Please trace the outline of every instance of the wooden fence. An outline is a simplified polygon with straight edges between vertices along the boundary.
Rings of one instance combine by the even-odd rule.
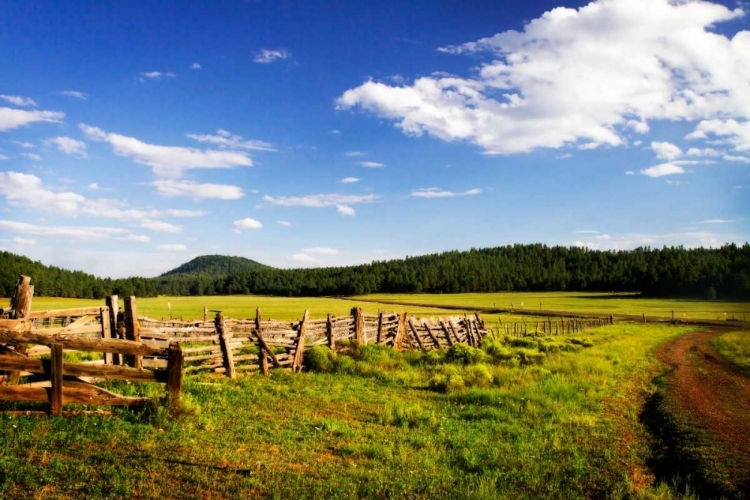
[[[48,402],[51,415],[61,415],[64,404],[74,403],[94,405],[143,406],[149,398],[125,397],[96,386],[94,382],[104,379],[124,380],[136,382],[160,382],[166,384],[168,402],[171,413],[177,416],[183,373],[183,353],[178,342],[158,347],[131,340],[111,338],[110,307],[80,308],[30,312],[33,287],[29,286],[29,277],[21,277],[11,300],[10,308],[2,311],[0,322],[0,401]],[[64,361],[65,350],[103,353],[100,361],[69,363]],[[156,369],[142,369],[136,361],[145,356],[154,356],[165,360],[164,367]],[[20,376],[29,376],[31,380],[19,385]],[[121,360],[132,360],[131,366],[123,365]]]

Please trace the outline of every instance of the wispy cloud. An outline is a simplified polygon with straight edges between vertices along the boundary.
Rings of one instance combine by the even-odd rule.
[[[686,171],[680,166],[673,163],[666,163],[658,165],[640,171],[641,174],[654,178],[662,177],[669,175],[682,174]]]
[[[183,252],[187,251],[187,249],[186,245],[182,244],[161,244],[163,245],[158,245],[157,249],[169,252]]]
[[[737,222],[735,220],[717,219],[709,219],[711,220],[706,220],[699,222],[702,224],[724,224]]]
[[[359,157],[364,155],[365,154],[361,151],[347,151],[342,154],[349,157]]]
[[[171,233],[176,233],[181,231],[181,226],[159,221],[146,221],[142,223],[141,222],[140,227],[156,232]]]
[[[597,230],[577,230],[573,232],[575,233],[573,234],[598,234],[601,232]]]
[[[241,136],[233,134],[230,132],[219,128],[214,134],[186,134],[187,137],[202,143],[209,143],[218,145],[221,149],[246,150],[278,151],[270,143],[259,140],[244,140]]]
[[[61,238],[68,238],[80,240],[106,240],[114,238],[126,240],[132,235],[131,231],[126,229],[109,227],[63,226],[44,226],[12,221],[0,220],[0,230],[7,231],[13,233],[42,237]]]
[[[345,205],[336,205],[337,212],[342,215],[347,216],[354,216],[356,213],[355,209],[349,206]]]
[[[443,190],[436,188],[422,188],[420,189],[413,190],[409,196],[419,198],[439,198],[463,196],[470,196],[479,194],[483,191],[477,187],[463,192],[454,192]]]
[[[37,103],[33,99],[21,96],[5,95],[0,94],[0,99],[10,103],[16,106],[25,107],[36,107]]]
[[[140,74],[142,78],[140,78],[141,81],[152,80],[156,81],[160,80],[164,78],[172,78],[176,77],[176,74],[172,72],[151,71],[149,72],[143,72]]]
[[[288,221],[280,220],[276,222],[278,223],[276,224],[286,227],[291,227],[292,225],[292,223]]]
[[[316,258],[304,253],[297,253],[288,258],[288,260],[299,263],[316,263],[320,261]]]
[[[729,155],[725,155],[724,154],[723,159],[727,161],[738,162],[746,163],[750,164],[750,157],[741,156]]]
[[[357,182],[361,180],[361,179],[353,177],[347,177],[341,179],[337,181],[337,183],[344,184],[356,183]]]
[[[291,53],[284,49],[263,49],[257,53],[254,59],[255,63],[269,64],[273,62],[286,59],[291,57]]]
[[[186,181],[167,179],[160,179],[149,184],[154,186],[160,194],[166,197],[184,197],[194,199],[210,199],[233,200],[244,197],[244,192],[239,186],[207,183],[199,183],[192,181]]]
[[[151,167],[157,177],[178,178],[188,169],[232,168],[253,165],[252,159],[245,152],[229,150],[205,150],[175,146],[164,146],[145,143],[135,138],[112,133],[108,133],[99,128],[80,123],[79,127],[90,140],[109,143],[117,155],[130,158],[137,163],[143,164]]]
[[[369,168],[380,168],[385,167],[385,164],[377,162],[371,161],[363,161],[359,162],[359,164],[364,167]]]
[[[195,62],[190,65],[190,69],[197,70],[198,70],[202,69],[202,65],[197,62]]]
[[[299,206],[320,208],[341,205],[350,205],[373,202],[379,197],[376,195],[353,195],[331,194],[315,194],[317,195],[297,196],[283,196],[275,197],[267,195],[263,195],[263,201],[270,205],[291,207],[294,206]]]
[[[65,91],[60,91],[60,94],[66,96],[71,97],[82,100],[86,100],[88,96],[88,94],[83,92],[71,90],[63,90]]]
[[[58,137],[52,138],[44,140],[45,144],[55,146],[60,151],[68,155],[77,155],[84,158],[87,157],[86,150],[86,144],[83,142],[69,137],[62,136]]]
[[[65,117],[65,113],[54,111],[30,110],[24,110],[4,107],[0,107],[0,131],[13,129],[39,122],[43,122],[60,123]]]
[[[314,247],[310,248],[306,248],[302,249],[302,252],[307,254],[328,255],[339,255],[340,251],[337,249],[325,247]]]
[[[329,131],[329,134],[334,135],[340,135],[341,133],[341,131],[337,129],[333,129]]]

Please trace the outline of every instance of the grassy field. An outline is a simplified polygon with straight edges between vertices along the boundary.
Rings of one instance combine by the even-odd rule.
[[[715,349],[723,356],[750,376],[750,332],[744,331],[736,331],[723,334],[713,339],[712,343]]]
[[[657,299],[645,298],[632,294],[615,294],[572,292],[514,292],[510,293],[426,294],[375,294],[362,297],[372,300],[386,300],[433,305],[470,305],[474,306],[523,309],[528,311],[543,310],[572,311],[583,313],[625,314],[670,317],[673,310],[676,318],[694,318],[720,320],[730,318],[741,319],[746,316],[750,319],[750,302],[713,301],[684,299]]]
[[[675,495],[663,484],[656,484],[644,464],[650,455],[648,439],[637,418],[643,401],[655,389],[650,382],[660,369],[650,353],[656,345],[689,330],[684,327],[620,324],[586,332],[586,338],[557,338],[539,342],[523,339],[489,342],[483,351],[457,351],[450,358],[438,353],[402,354],[372,346],[332,359],[327,367],[336,373],[275,373],[271,378],[241,377],[235,380],[207,375],[187,378],[183,397],[185,413],[177,422],[168,421],[161,406],[141,415],[119,410],[111,416],[56,418],[4,417],[0,432],[0,497],[42,498],[189,497],[216,498],[264,497],[279,498],[671,498]],[[164,387],[118,383],[110,386],[118,392],[158,395]]]

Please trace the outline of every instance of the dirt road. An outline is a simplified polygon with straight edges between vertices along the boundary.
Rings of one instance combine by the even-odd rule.
[[[739,372],[713,349],[709,340],[723,331],[705,331],[682,336],[662,346],[657,352],[657,358],[672,368],[666,376],[666,397],[674,411],[691,424],[708,435],[708,442],[713,443],[732,484],[741,491],[750,491],[750,378]]]

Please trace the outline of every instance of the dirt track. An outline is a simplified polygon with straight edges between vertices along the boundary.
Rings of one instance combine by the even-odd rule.
[[[672,368],[667,377],[667,398],[673,402],[678,412],[689,420],[691,424],[706,432],[717,446],[726,451],[726,464],[732,476],[746,487],[750,481],[750,378],[739,372],[712,348],[709,340],[723,331],[705,331],[682,336],[662,346],[657,352],[657,358]]]

